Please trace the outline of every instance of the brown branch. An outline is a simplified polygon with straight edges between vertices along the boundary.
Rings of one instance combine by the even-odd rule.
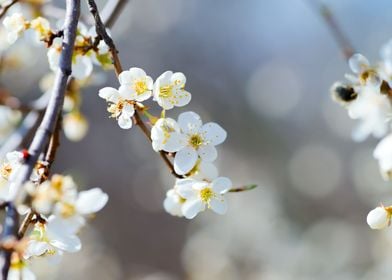
[[[112,39],[107,32],[105,26],[102,21],[96,4],[94,0],[87,0],[89,7],[90,12],[95,20],[95,26],[97,35],[108,45],[111,54],[116,75],[118,77],[123,70],[118,54],[118,51]],[[140,116],[139,111],[143,111],[139,106],[135,106],[135,110],[134,119],[136,125],[141,129],[143,133],[150,142],[151,140],[150,135],[150,131]],[[174,167],[172,163],[169,159],[167,154],[161,150],[160,155],[163,160],[168,167],[170,171],[175,177],[179,178],[183,178],[183,176],[176,173]]]
[[[242,192],[252,190],[256,188],[258,186],[255,184],[251,184],[253,185],[248,185],[235,188],[230,189],[229,192]]]
[[[321,15],[332,34],[342,53],[347,61],[355,52],[355,51],[350,41],[343,31],[338,23],[335,18],[332,12],[327,5],[321,3],[317,3],[313,0],[308,0],[308,2],[317,13],[317,14]]]
[[[105,7],[103,8],[101,13],[102,17],[102,22],[103,22],[105,26],[109,28],[113,26],[115,22],[118,18],[120,14],[125,6],[127,4],[128,0],[108,0],[106,3]]]
[[[0,18],[2,18],[12,6],[18,2],[18,0],[11,0],[6,4],[2,5],[0,9]]]
[[[18,231],[18,236],[20,240],[25,234],[29,226],[32,222],[35,215],[34,211],[33,211],[30,209],[28,213],[26,215],[23,221],[22,222],[20,227]]]

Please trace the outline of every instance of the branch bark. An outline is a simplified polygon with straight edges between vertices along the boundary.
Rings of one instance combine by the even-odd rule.
[[[0,18],[2,18],[7,12],[9,8],[10,8],[20,0],[9,0],[11,1],[7,1],[9,2],[1,6],[0,13]]]

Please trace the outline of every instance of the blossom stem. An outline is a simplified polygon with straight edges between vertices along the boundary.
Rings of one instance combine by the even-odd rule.
[[[9,1],[5,4],[1,6],[0,11],[0,18],[4,16],[7,12],[9,8],[10,8],[20,0],[11,0]]]
[[[316,3],[312,0],[308,0],[308,2],[314,9],[319,15],[321,15],[331,32],[343,55],[347,61],[355,52],[353,47],[350,41],[346,35],[342,30],[340,26],[336,20],[332,12],[327,5],[320,3]]]
[[[249,185],[233,188],[228,191],[230,192],[242,192],[252,190],[256,188],[258,186],[255,184],[251,184],[253,185]]]
[[[35,215],[34,211],[33,211],[30,209],[28,213],[26,215],[20,226],[19,230],[18,231],[18,237],[21,238],[24,236],[29,226],[32,222]]]

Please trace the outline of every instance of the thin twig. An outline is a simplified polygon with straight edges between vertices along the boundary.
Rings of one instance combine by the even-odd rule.
[[[105,26],[102,21],[96,4],[94,0],[87,0],[91,14],[92,14],[95,21],[95,26],[97,35],[108,45],[111,54],[116,75],[118,77],[123,70],[118,54],[118,51],[112,39],[107,32]],[[150,132],[148,128],[140,116],[139,112],[140,108],[136,105],[135,108],[134,119],[136,124],[140,128],[147,139],[151,140],[150,136]],[[167,154],[161,150],[160,155],[161,157],[170,170],[173,175],[178,178],[183,178],[183,176],[176,173],[174,167],[172,163],[169,159]]]
[[[120,14],[125,6],[127,4],[128,0],[108,0],[101,13],[102,18],[102,22],[103,22],[105,26],[109,28],[113,26],[115,22],[118,18]]]
[[[240,187],[233,188],[228,191],[230,192],[242,192],[252,190],[256,188],[258,186],[255,184],[251,184],[253,185],[248,185]]]
[[[0,9],[0,17],[1,19],[14,4],[15,4],[20,0],[12,0],[10,1],[6,4],[2,5]]]
[[[334,38],[346,60],[348,60],[355,52],[355,51],[350,41],[343,31],[333,15],[332,11],[331,11],[327,5],[320,3],[315,3],[318,1],[312,0],[307,1],[318,14],[321,15],[331,32]]]
[[[23,237],[24,237],[25,234],[29,226],[32,222],[35,215],[34,211],[33,211],[30,209],[28,213],[26,215],[20,226],[19,230],[18,231],[18,235],[19,239]]]

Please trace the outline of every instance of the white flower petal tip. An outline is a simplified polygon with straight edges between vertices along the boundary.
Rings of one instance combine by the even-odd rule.
[[[358,74],[360,73],[369,67],[369,63],[370,64],[367,58],[362,55],[362,54],[357,53],[353,55],[352,55],[349,60],[349,66],[354,73]]]
[[[100,188],[94,188],[89,190],[80,192],[76,203],[76,207],[79,213],[83,215],[86,215],[95,213],[101,210],[107,203],[109,198],[107,194],[103,192]]]
[[[384,207],[377,207],[369,212],[367,216],[367,222],[369,226],[371,229],[380,230],[385,228],[390,225],[391,217],[391,213]]]

